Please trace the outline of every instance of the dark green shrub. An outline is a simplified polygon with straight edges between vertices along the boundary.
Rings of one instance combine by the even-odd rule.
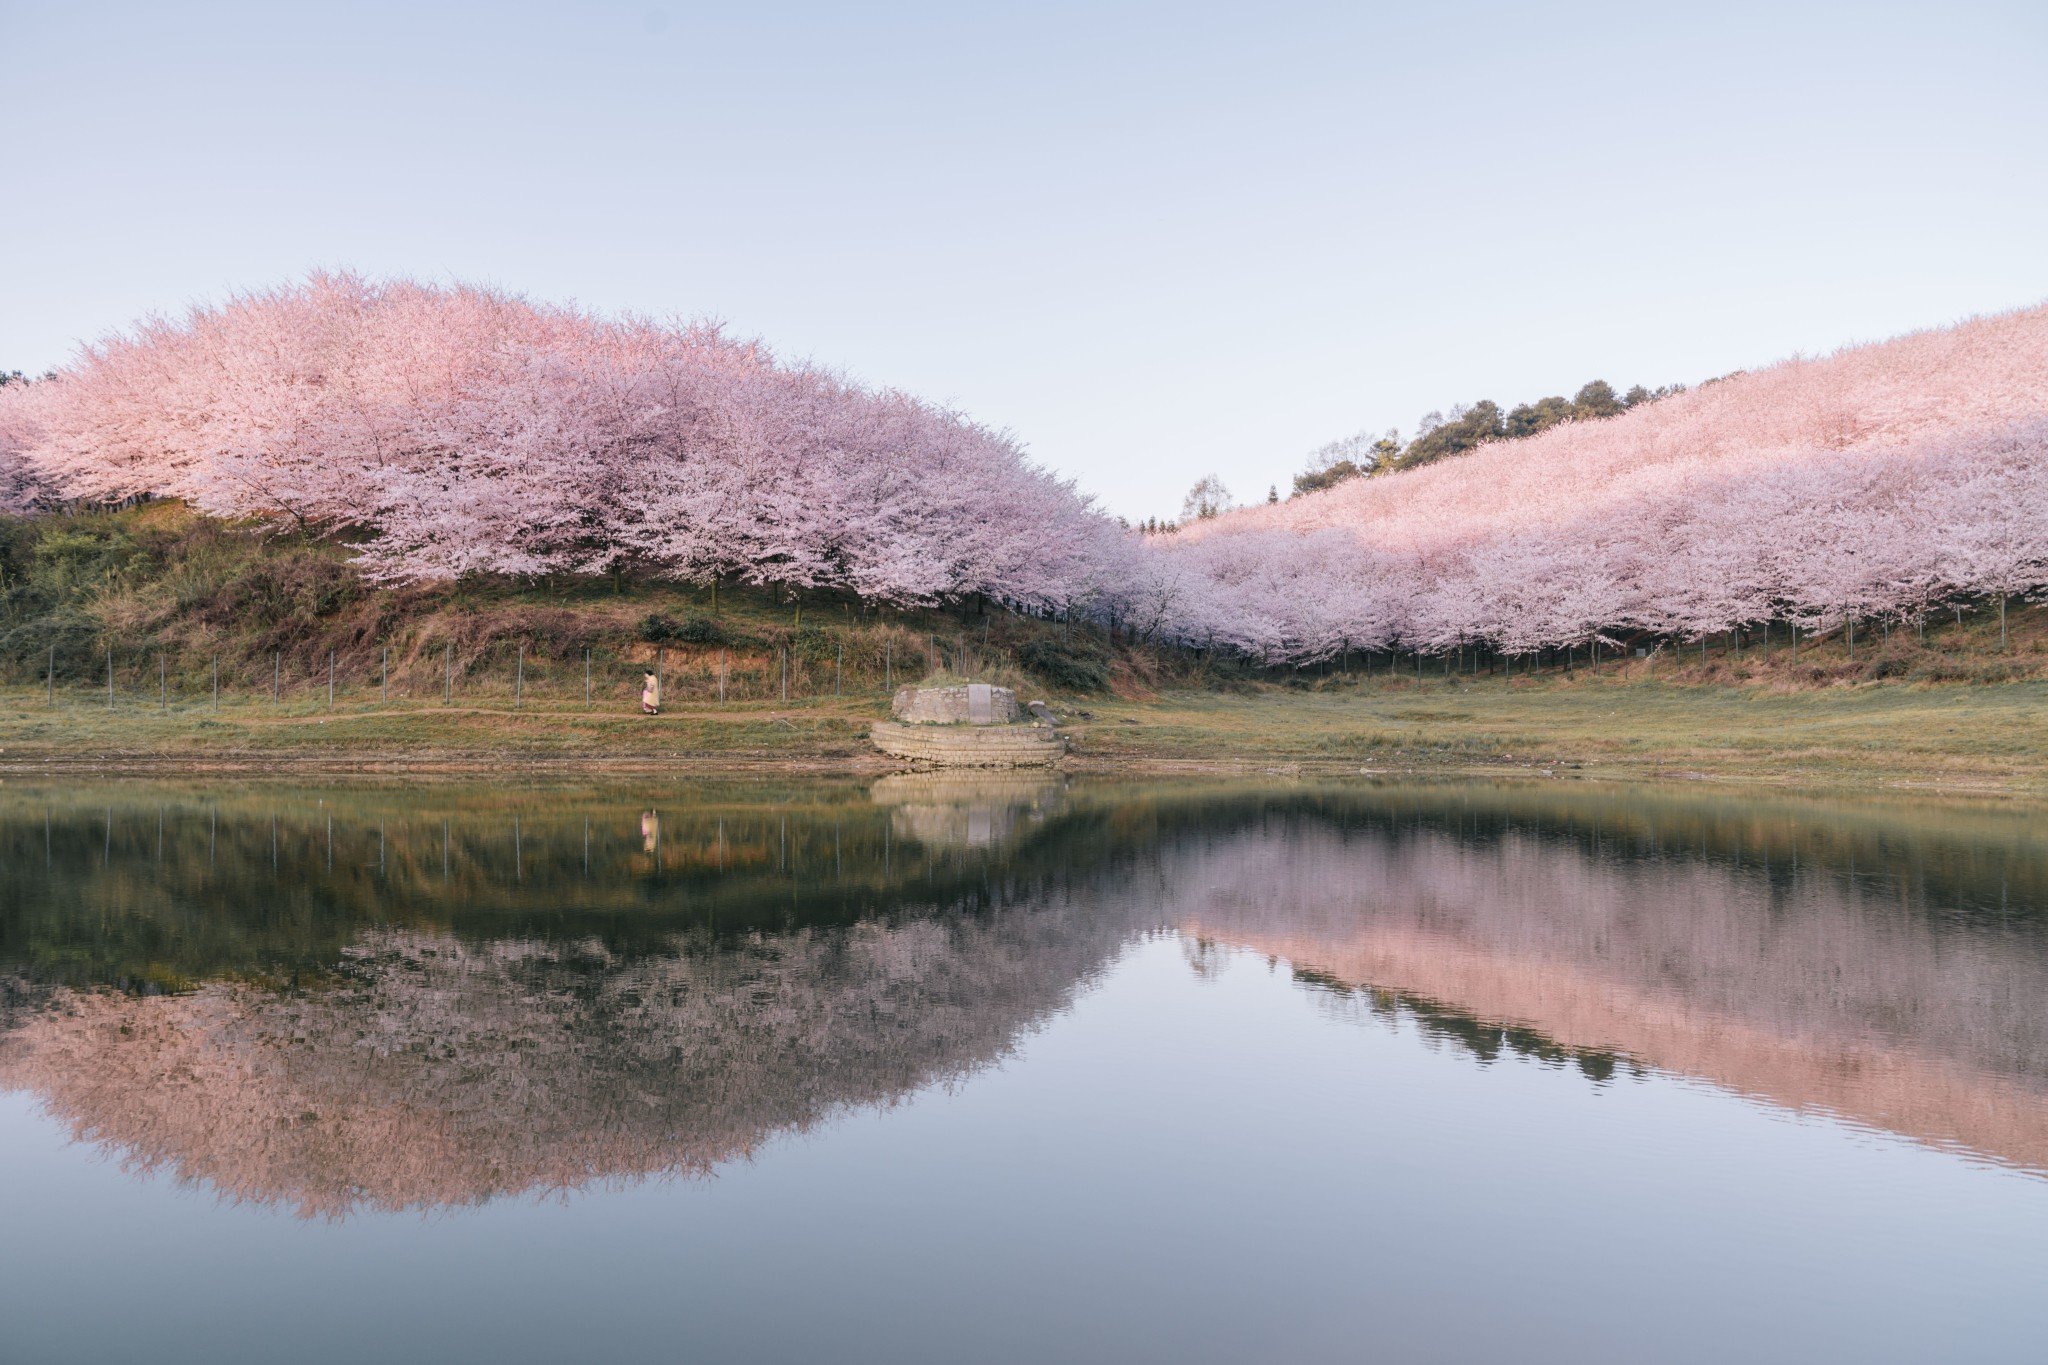
[[[819,628],[809,626],[798,629],[790,638],[790,648],[792,656],[810,662],[827,662],[836,658],[839,646],[838,638],[830,632]]]
[[[659,611],[647,615],[640,623],[638,633],[641,640],[648,643],[664,643],[676,640],[682,627],[671,617]]]
[[[1888,644],[1883,646],[1863,664],[1862,673],[1868,679],[1906,678],[1912,674],[1921,657],[1921,651],[1904,644]]]
[[[286,544],[274,545],[262,556],[242,563],[202,612],[209,619],[222,623],[257,623],[267,627],[290,626],[312,618],[335,615],[363,593],[363,582],[351,567],[316,547]]]
[[[30,583],[56,601],[110,582],[135,561],[138,551],[133,539],[119,529],[99,519],[83,519],[71,524],[59,524],[39,536],[31,551]]]
[[[648,643],[675,643],[704,645],[728,643],[730,638],[722,625],[715,621],[704,617],[693,617],[681,622],[663,613],[655,612],[645,617],[639,626],[639,638]]]
[[[1101,649],[1090,642],[1061,638],[1055,635],[1043,635],[1028,641],[1017,650],[1017,659],[1022,667],[1051,688],[1072,693],[1092,693],[1107,690],[1110,680],[1109,658]]]
[[[692,617],[681,625],[674,636],[679,642],[703,645],[726,643],[728,638],[724,627],[714,620],[703,617]]]

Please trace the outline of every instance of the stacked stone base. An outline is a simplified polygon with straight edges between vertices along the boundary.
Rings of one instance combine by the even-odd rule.
[[[1023,725],[930,725],[877,722],[871,732],[872,741],[883,753],[919,764],[932,766],[1005,768],[1055,765],[1065,754],[1065,739],[1049,729]]]

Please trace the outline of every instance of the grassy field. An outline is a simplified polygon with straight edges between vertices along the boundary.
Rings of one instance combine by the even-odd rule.
[[[1753,687],[1593,681],[1570,681],[1385,684],[1249,696],[1202,694],[1165,696],[1153,703],[1096,705],[1074,726],[1076,750],[1089,764],[1295,764],[1395,770],[1459,767],[1543,770],[1615,777],[1697,776],[1832,786],[1865,784],[2048,793],[2048,683],[2018,683],[1989,686],[1877,686],[1790,691]]]
[[[1716,778],[2034,792],[2048,791],[2048,604],[1961,603],[1918,620],[1794,638],[1783,623],[1688,643],[1633,638],[1590,671],[1586,649],[1516,659],[1345,654],[1299,670],[1264,669],[1213,651],[1169,648],[1122,631],[1014,615],[975,601],[901,612],[827,593],[635,581],[489,582],[383,589],[359,579],[336,542],[231,527],[162,502],[124,511],[0,519],[0,772],[79,767],[423,768],[548,763],[592,768],[882,768],[865,732],[885,712],[889,687],[944,669],[1048,698],[1070,715],[1075,767],[1108,770],[1544,770],[1626,777],[1693,773]],[[638,715],[640,678],[660,669],[670,705],[659,719]]]
[[[511,697],[466,698],[454,706],[344,702],[330,710],[318,703],[225,700],[218,712],[192,703],[166,710],[138,702],[111,708],[71,699],[54,708],[17,690],[0,696],[0,770],[30,767],[335,766],[370,768],[466,767],[555,761],[594,765],[664,767],[679,764],[810,766],[882,765],[864,738],[871,719],[887,709],[880,696],[781,704],[751,701],[673,709],[651,719],[615,703],[608,711],[551,703],[516,705]]]
[[[1865,785],[2048,794],[2048,684],[2029,682],[1974,686],[1889,684],[1798,690],[1590,678],[1583,671],[1573,679],[1345,680],[1314,689],[1264,688],[1238,693],[1166,692],[1144,700],[1082,700],[1068,707],[1074,767],[1085,770],[1239,771],[1293,768],[1349,771],[1514,770],[1610,777],[1694,776],[1826,786]],[[0,692],[0,770],[96,767],[334,767],[404,769],[544,764],[628,768],[802,768],[876,771],[886,766],[865,742],[866,727],[887,710],[880,691],[789,701],[686,702],[650,719],[613,699],[590,711],[576,702],[469,696],[448,707],[435,702],[285,701],[184,698],[161,710],[153,698],[121,696],[115,705],[61,692],[54,707],[39,690]]]

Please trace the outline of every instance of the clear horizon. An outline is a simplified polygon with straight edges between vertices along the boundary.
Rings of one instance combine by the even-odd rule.
[[[40,373],[105,331],[327,267],[481,282],[594,309],[717,317],[785,353],[935,399],[1018,435],[1033,455],[1130,519],[1172,515],[1195,477],[1213,471],[1245,502],[1286,487],[1314,446],[1482,397],[1513,404],[1603,378],[1619,387],[1684,382],[2042,300],[2048,13],[2025,5],[1728,7],[1710,28],[1610,5],[1533,15],[1499,5],[1377,17],[1341,7],[1040,7],[1023,16],[792,6],[742,16],[642,4],[558,12],[527,6],[358,7],[349,21],[248,6],[5,8],[0,111],[14,131],[0,244],[15,267],[0,284],[0,367]]]

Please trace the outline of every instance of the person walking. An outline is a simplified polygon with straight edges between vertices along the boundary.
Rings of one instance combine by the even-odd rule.
[[[642,701],[643,713],[647,715],[656,715],[660,714],[661,694],[661,683],[656,673],[652,671],[646,671],[643,680]]]

